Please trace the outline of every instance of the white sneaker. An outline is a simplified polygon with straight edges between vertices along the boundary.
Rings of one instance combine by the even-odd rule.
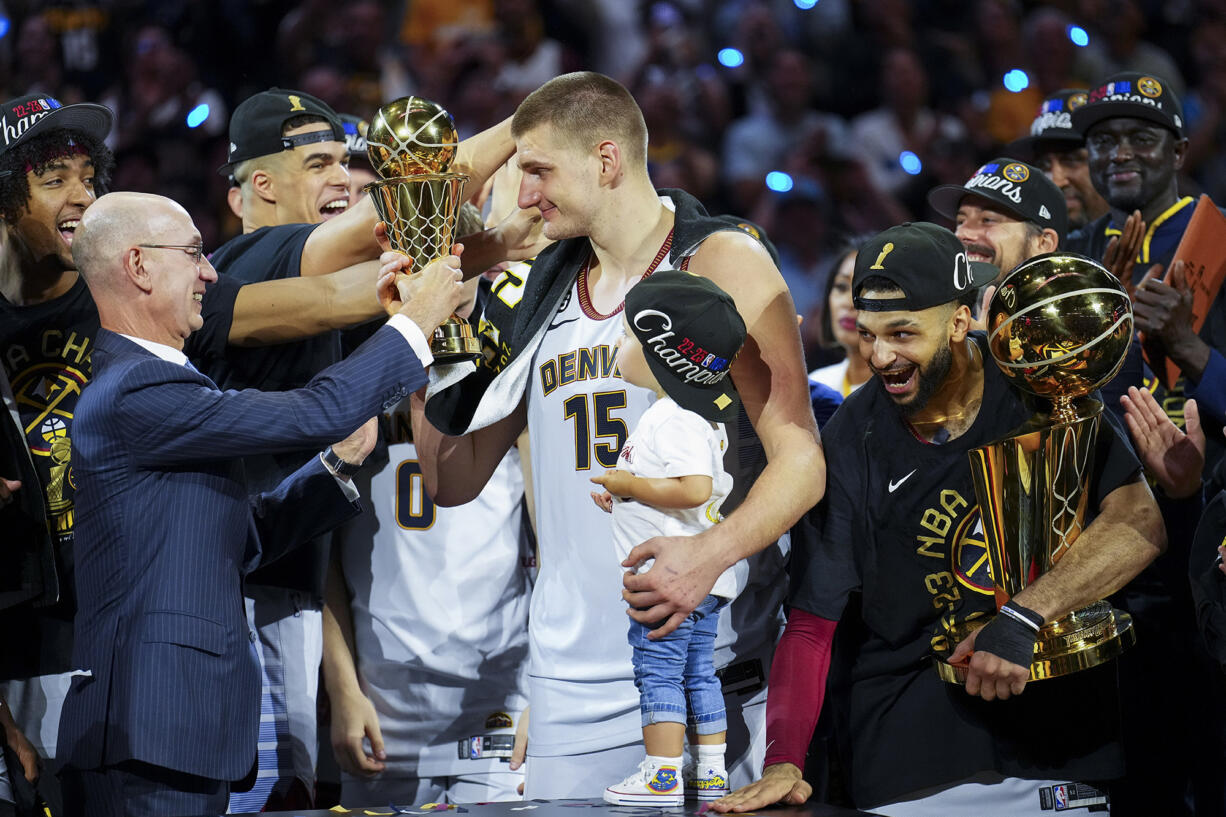
[[[645,758],[640,764],[638,770],[630,775],[622,781],[607,788],[604,793],[604,802],[616,805],[636,805],[670,807],[682,807],[684,803],[684,790],[677,766],[671,764],[658,766]]]
[[[726,769],[709,765],[700,768],[692,762],[685,765],[683,772],[683,776],[685,795],[696,798],[700,801],[714,801],[728,794],[730,790]]]

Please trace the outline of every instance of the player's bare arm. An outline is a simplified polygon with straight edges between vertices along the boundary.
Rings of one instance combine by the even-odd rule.
[[[346,588],[338,550],[334,548],[329,566],[325,594],[325,605],[322,616],[323,642],[322,662],[325,685],[332,708],[331,742],[338,764],[348,773],[361,776],[369,776],[383,771],[385,755],[378,719],[373,706],[360,687],[356,666],[356,651],[349,597]],[[370,740],[371,754],[366,753],[363,744],[364,737]]]
[[[377,261],[368,261],[322,276],[279,279],[243,285],[238,291],[228,340],[231,345],[256,346],[299,340],[330,330],[346,328],[383,315],[373,287],[380,267]]]
[[[481,232],[463,236],[461,240],[466,248],[464,269],[465,279],[474,278],[491,267],[504,261],[520,261],[533,258],[552,242],[544,237],[542,231],[542,220],[539,209],[533,207],[521,210],[517,208],[498,223]]]
[[[420,391],[411,396],[411,421],[417,453],[426,492],[438,506],[448,507],[465,504],[478,496],[503,458],[527,427],[527,413],[526,398],[507,416],[489,426],[459,437],[446,435],[433,426],[426,417],[424,394]]]
[[[624,576],[624,595],[636,620],[646,623],[669,619],[654,635],[669,633],[700,603],[724,569],[770,545],[824,495],[825,465],[813,416],[794,305],[782,277],[759,242],[741,233],[719,232],[707,239],[693,258],[689,271],[708,277],[732,296],[747,326],[748,337],[730,372],[748,415],[763,444],[768,463],[740,507],[721,524],[693,537],[656,537],[633,550],[624,565],[655,557],[655,566],[645,574]]]
[[[1166,549],[1166,534],[1161,514],[1146,482],[1140,479],[1132,483],[1118,487],[1104,498],[1097,516],[1053,568],[1015,595],[1016,603],[1036,612],[1047,622],[1110,595],[1120,589]],[[990,653],[976,650],[970,657],[966,686],[967,692],[990,700],[1021,693],[1029,676],[1029,669],[1004,660]],[[973,650],[978,630],[958,645],[949,660],[955,664]]]
[[[380,252],[379,247],[370,239],[378,218],[371,200],[367,197],[340,215],[318,226],[308,238],[303,248],[300,270],[302,276],[325,274],[365,261],[375,260]],[[460,142],[451,171],[470,176],[466,190],[479,191],[486,181],[514,152],[514,143],[510,135],[510,119]],[[505,259],[499,256],[489,265]]]

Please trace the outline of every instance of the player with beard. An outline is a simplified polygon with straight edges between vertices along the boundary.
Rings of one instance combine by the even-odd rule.
[[[1106,201],[1092,185],[1088,168],[1088,153],[1083,136],[1072,127],[1071,112],[1084,105],[1088,96],[1087,89],[1063,89],[1050,96],[1043,102],[1027,136],[1010,143],[1005,148],[1008,155],[1019,157],[1040,169],[1064,193],[1068,214],[1068,228],[1071,233],[1080,230],[1106,213],[1109,209]]]
[[[876,235],[858,254],[853,281],[863,355],[878,375],[848,398],[824,430],[830,478],[828,496],[799,529],[792,567],[791,616],[775,656],[768,705],[768,754],[763,779],[714,803],[716,811],[751,811],[778,801],[803,802],[812,791],[802,778],[805,754],[822,705],[835,625],[846,628],[848,666],[835,715],[856,806],[887,815],[1042,815],[1041,799],[1070,791],[1069,781],[1098,782],[1121,774],[1113,665],[1099,667],[1031,686],[1027,682],[1038,626],[1117,590],[1160,552],[1165,542],[1158,510],[1119,425],[1111,417],[1099,428],[1089,492],[1092,519],[1060,563],[1016,594],[991,621],[957,645],[947,636],[949,625],[996,612],[996,600],[983,555],[979,513],[966,452],[1015,430],[1032,412],[991,359],[984,334],[971,331],[966,295],[995,276],[992,267],[968,264],[964,247],[953,234],[932,224],[905,224]],[[933,656],[956,662],[969,658],[965,689],[942,682],[933,666]]]
[[[941,185],[930,191],[926,200],[936,212],[956,222],[955,234],[964,244],[969,262],[991,263],[1000,270],[998,280],[1023,261],[1038,254],[1055,250],[1065,238],[1067,227],[1067,211],[1061,191],[1037,168],[1016,160],[1002,157],[994,159],[980,167],[964,185]]]

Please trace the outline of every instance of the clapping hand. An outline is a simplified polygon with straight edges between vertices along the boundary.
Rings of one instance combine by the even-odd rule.
[[[1146,226],[1138,209],[1126,218],[1124,227],[1119,236],[1111,238],[1106,247],[1102,261],[1103,265],[1119,279],[1131,297],[1133,291],[1132,278],[1136,258],[1143,242]]]
[[[1196,400],[1189,399],[1184,403],[1185,431],[1181,431],[1163,411],[1149,391],[1131,387],[1120,399],[1125,411],[1125,420],[1137,452],[1148,473],[1154,478],[1169,498],[1183,498],[1191,496],[1201,489],[1201,475],[1205,460],[1205,436],[1201,426]]]

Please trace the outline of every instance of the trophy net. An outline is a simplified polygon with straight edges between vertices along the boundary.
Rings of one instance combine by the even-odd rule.
[[[432,261],[449,253],[454,242],[463,190],[468,177],[462,174],[424,174],[414,176],[385,179],[367,185],[379,218],[387,225],[388,237],[393,249],[410,257],[413,271],[417,272]]]

